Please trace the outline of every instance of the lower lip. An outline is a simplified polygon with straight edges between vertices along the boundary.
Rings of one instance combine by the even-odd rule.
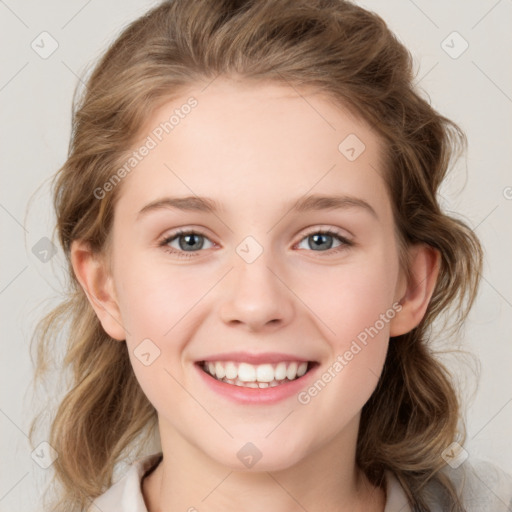
[[[273,387],[261,388],[254,388],[238,386],[220,381],[216,379],[204,371],[198,363],[194,365],[205,383],[208,387],[217,393],[229,399],[238,403],[253,404],[269,404],[277,402],[298,394],[307,385],[318,369],[319,365],[315,364],[306,374],[299,378]]]

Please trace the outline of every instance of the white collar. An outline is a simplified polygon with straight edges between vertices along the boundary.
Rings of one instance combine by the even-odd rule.
[[[133,462],[124,476],[103,494],[95,499],[89,512],[97,512],[98,510],[102,512],[148,512],[143,497],[141,486],[143,476],[161,460],[162,453],[158,452],[138,459]],[[385,471],[386,485],[386,493],[387,497],[384,512],[412,512],[403,489],[394,475],[390,471]]]

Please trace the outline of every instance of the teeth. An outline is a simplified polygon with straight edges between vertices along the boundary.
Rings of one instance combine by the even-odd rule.
[[[257,369],[255,366],[245,363],[240,363],[238,369],[238,377],[240,381],[247,382],[255,382],[256,380]],[[217,374],[216,375],[217,378],[223,378]],[[216,369],[218,364],[219,365],[222,363],[216,363]]]
[[[238,374],[237,368],[235,364],[231,362],[228,362],[225,367],[226,373],[226,378],[231,379],[236,379]]]
[[[299,377],[303,376],[306,373],[307,369],[307,363],[304,363],[304,362],[298,365],[297,373],[298,378]]]
[[[220,379],[224,378],[226,375],[225,369],[223,365],[221,363],[217,362],[216,364],[215,362],[215,372],[216,376]]]
[[[276,366],[275,373],[275,379],[278,380],[283,380],[287,377],[287,373],[286,369],[287,367],[285,362],[281,362]]]
[[[292,362],[288,367],[286,374],[288,379],[292,380],[297,374],[298,365],[294,362]]]
[[[308,362],[281,362],[277,364],[268,364],[254,365],[244,362],[238,363],[230,361],[226,362],[217,361],[205,363],[202,368],[218,380],[241,386],[259,388],[273,387],[285,381],[290,381],[300,377],[306,373],[308,366]]]
[[[261,383],[268,383],[274,380],[274,374],[275,376],[274,368],[269,364],[264,364],[256,367],[256,380]]]

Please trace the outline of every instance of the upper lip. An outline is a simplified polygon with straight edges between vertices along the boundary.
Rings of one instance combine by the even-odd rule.
[[[257,354],[253,354],[245,352],[232,352],[228,353],[218,354],[206,357],[198,361],[199,362],[233,361],[234,362],[245,362],[251,364],[277,363],[286,361],[309,362],[314,360],[290,354],[270,352]]]

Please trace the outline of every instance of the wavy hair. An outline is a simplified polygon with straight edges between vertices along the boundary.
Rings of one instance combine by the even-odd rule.
[[[444,213],[438,202],[438,189],[453,161],[466,147],[466,136],[455,123],[436,112],[415,88],[412,57],[379,16],[345,0],[174,0],[163,2],[127,26],[105,52],[86,81],[86,87],[73,98],[72,131],[67,160],[53,177],[52,190],[58,237],[65,254],[69,279],[65,299],[37,324],[31,345],[36,355],[35,382],[45,376],[50,360],[67,377],[63,397],[51,419],[49,441],[59,455],[54,464],[54,483],[59,486],[59,498],[52,511],[81,511],[112,484],[114,470],[131,450],[139,451],[156,427],[156,411],[141,390],[132,370],[125,343],[116,342],[105,333],[72,269],[69,250],[73,240],[85,240],[96,253],[103,253],[108,244],[116,201],[122,189],[122,183],[100,201],[93,195],[124,162],[128,151],[153,111],[191,86],[222,76],[312,88],[355,113],[375,130],[383,142],[384,172],[402,256],[409,244],[425,243],[440,251],[439,276],[425,316],[412,332],[392,338],[380,380],[369,401],[363,407],[357,446],[357,463],[374,485],[383,486],[385,469],[397,476],[414,510],[429,510],[423,491],[428,482],[435,481],[446,491],[452,512],[464,510],[456,492],[441,470],[445,464],[441,454],[457,437],[462,445],[466,434],[455,384],[431,345],[431,328],[437,317],[451,317],[454,332],[459,330],[477,295],[483,252],[477,237],[465,222]],[[58,340],[66,326],[64,356],[58,360]],[[30,431],[31,440],[39,422],[36,417]]]

